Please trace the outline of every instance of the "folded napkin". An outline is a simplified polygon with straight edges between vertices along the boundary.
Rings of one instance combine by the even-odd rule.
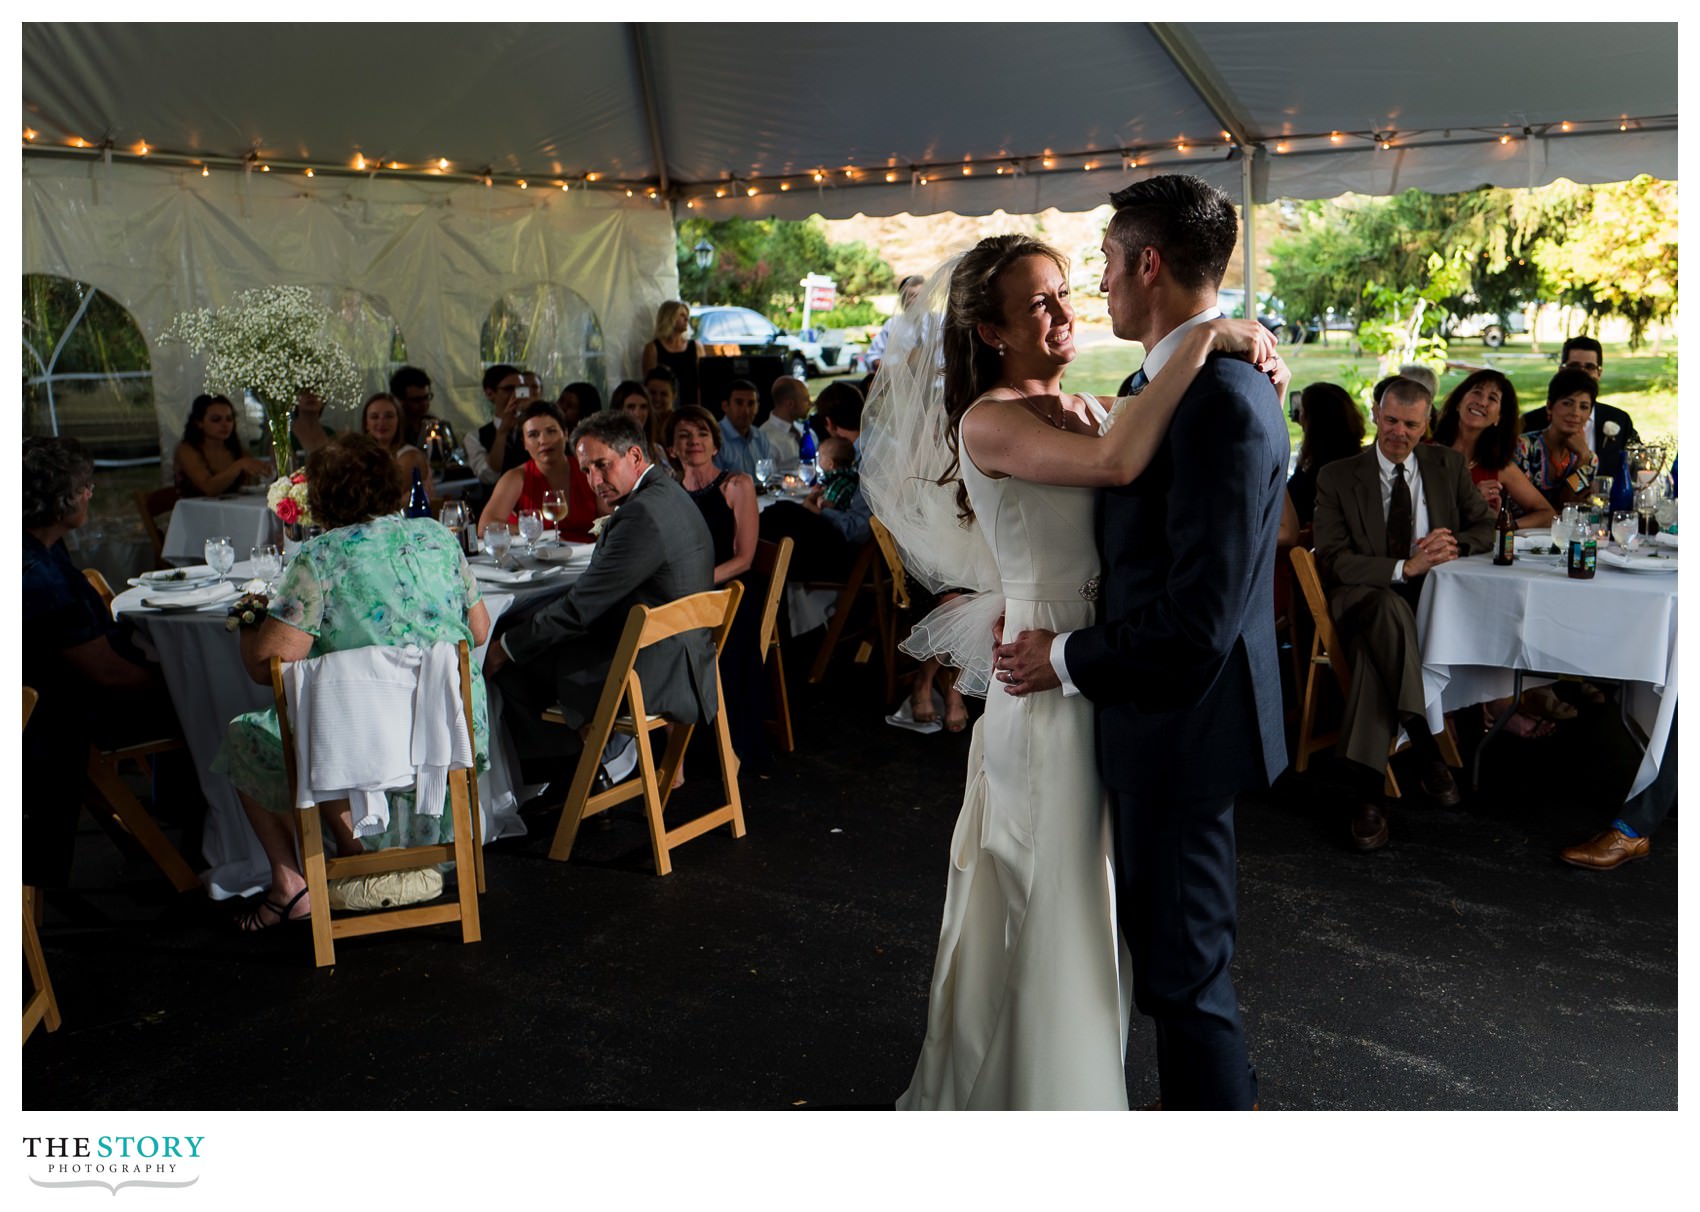
[[[142,598],[142,605],[149,608],[182,609],[205,606],[234,599],[240,594],[238,588],[229,582],[221,582],[193,590],[165,593],[156,593]]]
[[[553,568],[509,570],[486,564],[471,564],[475,578],[501,584],[523,584],[549,575],[554,572]]]
[[[1667,532],[1661,532],[1651,537],[1653,545],[1668,547],[1674,549],[1678,548],[1679,534]]]

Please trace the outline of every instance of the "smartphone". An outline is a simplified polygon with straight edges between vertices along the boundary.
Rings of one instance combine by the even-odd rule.
[[[1291,421],[1296,424],[1300,422],[1300,412],[1302,391],[1296,389],[1289,392],[1289,416]]]
[[[530,398],[531,394],[531,389],[529,385],[525,384],[519,384],[513,390],[513,395],[516,400],[525,400]]]

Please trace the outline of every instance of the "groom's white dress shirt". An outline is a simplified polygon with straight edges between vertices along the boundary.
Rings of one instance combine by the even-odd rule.
[[[1149,351],[1141,368],[1145,373],[1148,383],[1155,380],[1174,353],[1186,332],[1199,325],[1220,317],[1222,313],[1219,306],[1213,305],[1186,320],[1168,333]],[[1064,696],[1074,696],[1080,693],[1070,678],[1065,661],[1066,643],[1072,632],[1064,632],[1054,637],[1050,655],[1050,662],[1060,681]]]

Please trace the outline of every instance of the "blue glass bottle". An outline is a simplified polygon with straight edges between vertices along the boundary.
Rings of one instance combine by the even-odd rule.
[[[412,474],[412,483],[408,500],[405,510],[405,515],[410,518],[430,518],[432,514],[430,504],[423,483],[421,471],[416,467]]]

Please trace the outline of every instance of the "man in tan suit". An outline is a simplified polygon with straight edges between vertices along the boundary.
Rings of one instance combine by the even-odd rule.
[[[1439,564],[1490,548],[1494,518],[1471,480],[1464,457],[1449,448],[1421,444],[1432,412],[1432,395],[1424,385],[1402,376],[1390,383],[1372,412],[1376,443],[1359,454],[1325,466],[1318,475],[1314,528],[1316,555],[1330,611],[1350,654],[1352,677],[1339,748],[1357,804],[1350,829],[1354,846],[1363,852],[1378,849],[1388,841],[1388,823],[1379,798],[1390,743],[1402,724],[1422,765],[1422,791],[1444,806],[1458,803],[1458,790],[1425,721],[1420,652],[1413,611],[1427,571]]]

